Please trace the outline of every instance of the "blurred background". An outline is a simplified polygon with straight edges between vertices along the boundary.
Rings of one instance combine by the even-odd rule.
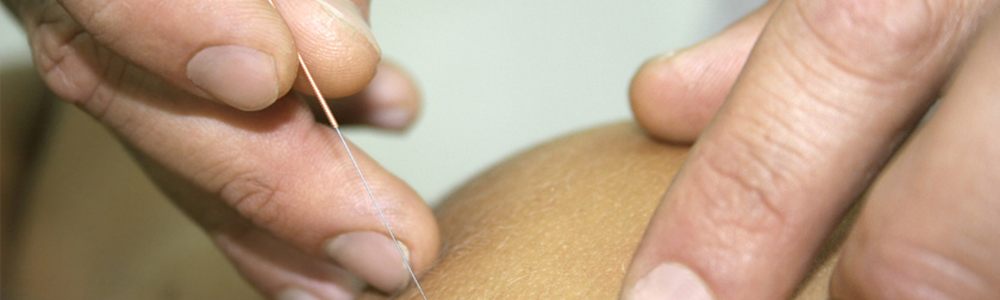
[[[592,126],[631,118],[626,92],[632,75],[643,61],[658,54],[688,46],[715,33],[764,1],[760,0],[564,1],[376,0],[371,10],[372,27],[387,60],[396,61],[416,77],[425,101],[417,123],[405,133],[386,133],[364,128],[350,128],[345,135],[412,186],[431,204],[493,163],[544,140]],[[95,122],[72,107],[53,100],[35,77],[27,42],[17,22],[5,9],[0,20],[0,53],[3,135],[3,299],[189,299],[258,297],[237,278],[202,234],[170,205],[144,177],[119,144]],[[217,276],[206,270],[221,270]]]
[[[540,1],[520,0],[498,1],[438,1],[378,0],[373,3],[371,20],[373,29],[386,58],[398,63],[416,76],[425,100],[422,113],[414,127],[404,134],[382,133],[365,129],[351,129],[347,136],[408,182],[429,201],[438,200],[462,180],[514,151],[561,134],[610,121],[631,118],[627,101],[627,88],[632,75],[643,61],[658,54],[688,46],[718,31],[762,1],[717,0],[713,1]],[[5,11],[2,18],[2,65],[3,69],[30,69],[31,60],[25,37],[9,13]],[[3,73],[9,77],[31,76]]]
[[[374,1],[371,18],[373,29],[386,58],[400,63],[416,76],[425,100],[422,114],[413,129],[401,136],[365,130],[348,132],[347,136],[361,145],[370,154],[413,186],[426,199],[432,202],[442,198],[455,186],[492,163],[519,150],[556,136],[607,122],[631,118],[627,97],[628,86],[632,76],[642,62],[658,54],[689,46],[719,31],[762,1],[717,0],[713,1],[539,1],[523,0],[501,1]]]

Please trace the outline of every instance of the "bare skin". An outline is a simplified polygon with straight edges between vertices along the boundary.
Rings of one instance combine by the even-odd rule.
[[[117,135],[171,199],[197,221],[251,283],[270,296],[280,294],[284,288],[325,286],[317,297],[335,297],[353,289],[340,274],[311,266],[336,264],[387,292],[402,288],[408,276],[396,268],[398,256],[386,250],[381,257],[362,264],[358,253],[343,249],[342,244],[365,244],[367,249],[395,249],[380,220],[356,218],[361,215],[356,207],[368,200],[359,190],[315,188],[330,182],[343,182],[355,174],[341,154],[328,146],[338,139],[330,128],[314,118],[309,106],[296,95],[313,93],[301,73],[297,53],[308,64],[320,91],[336,106],[344,123],[361,123],[392,130],[404,129],[414,120],[420,99],[406,73],[381,61],[381,51],[367,24],[368,1],[332,0],[310,1],[276,0],[273,8],[268,1],[252,0],[212,1],[4,0],[4,4],[19,18],[29,40],[36,68],[46,86],[60,99],[78,106]],[[410,187],[355,148],[360,164],[367,169],[370,183],[382,192],[390,224],[408,224],[411,230],[397,233],[400,241],[409,249],[418,270],[429,264],[439,248],[432,212]],[[294,252],[272,252],[273,248],[294,248]],[[245,255],[267,252],[271,259]],[[289,264],[307,259],[313,264]]]
[[[614,299],[618,293],[628,265],[645,229],[647,220],[656,209],[665,186],[670,183],[687,154],[687,147],[657,143],[648,139],[636,124],[626,123],[600,127],[557,139],[511,158],[475,178],[448,198],[437,208],[436,215],[442,230],[442,256],[420,280],[428,296],[433,299]],[[845,222],[827,242],[813,265],[813,270],[801,286],[797,299],[826,299],[827,285],[840,241],[849,224]],[[393,299],[421,299],[413,287]],[[385,295],[369,290],[359,299],[386,299]]]
[[[647,62],[634,77],[630,93],[635,118],[649,135],[661,140],[693,144],[691,154],[654,215],[629,270],[621,295],[624,300],[784,299],[793,293],[812,259],[841,216],[865,194],[868,199],[836,272],[831,297],[841,299],[1000,299],[1000,200],[996,182],[1000,181],[999,101],[1000,63],[995,52],[1000,42],[1000,0],[949,1],[849,0],[772,0],[723,32],[695,46]],[[664,282],[687,282],[672,289],[663,289]]]
[[[441,255],[420,279],[430,299],[535,299],[615,299],[629,263],[666,184],[670,182],[687,153],[687,148],[654,142],[646,137],[634,123],[604,126],[557,139],[510,158],[471,180],[447,199],[436,211],[444,247]],[[53,153],[42,160],[43,169],[68,162],[81,155],[92,155],[99,160],[78,161],[74,170],[43,170],[37,189],[21,246],[20,264],[10,276],[15,284],[8,291],[21,298],[52,298],[102,299],[114,296],[138,299],[157,299],[169,294],[178,299],[243,299],[256,295],[192,225],[155,198],[161,197],[134,165],[118,166],[126,154],[93,121],[77,112],[67,112],[51,147]],[[800,299],[824,298],[839,237],[828,242],[823,253],[815,260],[816,272],[802,285]],[[89,164],[110,166],[102,176],[84,176],[81,171],[98,169]],[[383,299],[389,296],[370,289],[361,294],[361,299]],[[107,196],[91,202],[73,201],[94,192]],[[397,298],[413,299],[418,296],[412,286]]]
[[[996,186],[1000,167],[996,89],[999,61],[994,53],[1000,41],[1000,1],[774,0],[721,35],[669,58],[652,61],[636,75],[631,93],[637,120],[651,136],[675,142],[697,142],[682,171],[665,195],[637,251],[621,296],[633,300],[672,296],[702,299],[776,299],[790,296],[839,218],[868,190],[872,200],[851,239],[834,284],[836,297],[887,299],[939,297],[993,299],[1000,297],[1000,230],[1000,203]],[[354,121],[396,130],[412,121],[416,97],[406,80],[379,80],[376,71],[381,53],[366,25],[367,0],[276,1],[278,11],[258,0],[203,1],[101,0],[5,0],[25,25],[43,81],[60,97],[90,113],[126,142],[159,185],[211,235],[249,281],[271,297],[288,288],[330,287],[321,296],[331,297],[354,289],[336,272],[320,275],[310,266],[336,264],[386,292],[399,291],[407,280],[391,253],[367,263],[337,245],[364,243],[373,248],[393,249],[378,221],[361,218],[351,207],[364,199],[357,190],[327,190],[312,188],[350,175],[316,171],[345,162],[327,147],[334,134],[312,118],[308,106],[285,94],[305,85],[296,68],[295,51],[304,53],[327,96],[340,97],[369,89],[353,100]],[[400,236],[419,272],[429,268],[440,246],[432,213],[407,185],[362,154],[375,185],[386,190],[390,224],[409,224]],[[940,108],[919,131],[914,129],[937,98]],[[665,282],[688,281],[673,291],[657,289]],[[251,253],[296,254],[272,261]],[[378,114],[395,105],[409,114]],[[403,115],[389,121],[377,116]],[[290,264],[305,259],[314,264]],[[276,247],[295,251],[271,252]]]

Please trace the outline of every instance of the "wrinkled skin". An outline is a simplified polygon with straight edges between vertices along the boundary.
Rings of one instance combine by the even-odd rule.
[[[784,299],[794,292],[824,240],[847,209],[867,194],[858,223],[845,242],[844,253],[832,280],[831,297],[849,299],[1000,299],[1000,189],[1000,139],[995,132],[1000,124],[1000,84],[998,1],[773,0],[718,35],[692,47],[648,62],[635,74],[630,91],[633,112],[644,130],[654,139],[693,144],[692,152],[661,202],[630,265],[621,298],[636,300],[652,298],[693,299]],[[933,114],[926,114],[934,102],[939,106]]]

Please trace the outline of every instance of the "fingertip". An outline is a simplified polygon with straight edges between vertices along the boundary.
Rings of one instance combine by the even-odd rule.
[[[406,287],[411,281],[405,260],[416,275],[430,267],[440,250],[440,237],[434,214],[418,194],[404,182],[379,166],[377,162],[351,144],[351,148],[358,165],[367,179],[366,185],[352,167],[343,170],[348,180],[340,180],[343,184],[340,190],[349,190],[342,199],[353,208],[361,211],[338,210],[338,228],[324,233],[326,239],[311,245],[329,260],[348,270],[373,286],[385,292],[396,292]],[[348,157],[339,155],[343,160]],[[328,219],[330,214],[324,214]]]
[[[324,246],[324,250],[327,256],[339,265],[381,291],[389,293],[401,290],[407,286],[410,280],[409,274],[406,263],[410,260],[408,247],[400,242],[395,242],[389,237],[380,233],[372,232],[348,232],[331,239]]]
[[[385,129],[396,130],[403,130],[412,124],[416,119],[420,109],[421,103],[419,91],[411,76],[397,66],[387,63],[383,63],[378,66],[376,75],[370,84],[362,92],[373,108],[365,118],[366,123]]]
[[[634,76],[630,86],[630,105],[637,122],[653,138],[666,141],[688,143],[693,141],[700,132],[705,122],[692,101],[692,90],[689,81],[676,66],[675,62],[676,53],[670,52],[647,61]]]
[[[130,64],[135,65],[187,93],[226,104],[244,110],[258,110],[275,101],[277,96],[289,90],[296,76],[295,47],[291,33],[278,12],[266,2],[254,1],[212,1],[176,0],[165,6],[162,1],[139,0],[122,2],[112,1],[68,1],[60,3],[76,20],[88,20],[79,25],[102,46],[122,57]]]
[[[371,30],[370,26],[368,22],[367,4],[360,6],[349,0],[317,0],[326,12],[348,25],[356,34],[363,36],[368,43],[380,56],[382,52],[380,46]]]
[[[763,6],[710,39],[684,50],[661,55],[646,62],[635,75],[630,87],[630,104],[638,123],[652,138],[669,142],[692,143],[708,125],[732,88],[768,19],[780,1],[770,1]]]
[[[274,103],[279,95],[280,86],[275,59],[272,55],[244,46],[226,45],[228,46],[214,46],[203,49],[196,54],[187,64],[187,76],[193,84],[215,99],[240,110],[249,111],[260,110]]]
[[[644,300],[665,299],[688,300],[711,300],[713,297],[704,281],[693,271],[689,268],[683,265],[675,263],[663,263],[658,266],[642,277],[635,284],[629,291],[625,293],[623,298],[627,300]]]
[[[288,26],[293,34],[300,53],[318,87],[325,97],[330,98],[346,97],[361,92],[376,74],[376,67],[381,59],[381,49],[374,37],[364,15],[364,11],[349,0],[316,0],[314,1],[280,1],[276,2],[288,22]],[[295,83],[295,89],[314,96],[312,86],[301,71]],[[321,23],[325,26],[315,26]]]
[[[420,93],[412,77],[399,67],[391,63],[379,63],[376,75],[366,88],[357,94],[344,98],[329,101],[334,110],[339,112],[338,119],[345,124],[362,124],[388,130],[399,131],[405,130],[415,122],[419,115],[421,103]]]
[[[634,76],[630,89],[630,104],[637,121],[652,138],[670,142],[692,143],[708,125],[726,98],[736,81],[745,63],[754,41],[746,38],[747,33],[737,31],[745,26],[736,27],[721,35],[690,48],[677,52],[659,56],[646,62]]]
[[[367,117],[367,123],[379,128],[398,131],[406,129],[411,124],[415,118],[415,114],[412,110],[396,108],[388,108],[386,109],[380,109],[373,112]]]
[[[316,259],[296,250],[268,233],[256,228],[235,225],[231,223],[229,229],[223,230],[208,229],[214,242],[248,281],[263,294],[271,298],[285,300],[328,299],[352,299],[360,290],[363,283],[340,267]],[[238,227],[243,229],[231,230]]]
[[[390,294],[402,291],[413,284],[413,276],[418,276],[430,267],[440,250],[440,239],[437,226],[429,209],[421,209],[409,206],[407,215],[393,217],[391,213],[385,215],[389,222],[390,229],[379,226],[364,225],[356,231],[339,232],[321,244],[321,252],[328,260],[343,268],[378,290]],[[397,205],[410,206],[416,203],[395,203],[380,200],[379,204],[385,211],[392,210],[391,206]],[[380,216],[372,215],[362,220],[366,223],[379,220]],[[406,227],[392,224],[408,224]],[[401,216],[405,220],[398,220]]]

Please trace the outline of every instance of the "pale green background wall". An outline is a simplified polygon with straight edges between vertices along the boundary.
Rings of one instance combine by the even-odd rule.
[[[761,1],[718,0],[714,1],[541,1],[519,0],[497,1],[447,0],[441,1],[375,0],[372,10],[373,28],[386,57],[402,64],[417,76],[425,98],[423,113],[415,127],[404,135],[382,134],[369,130],[350,130],[346,134],[386,166],[407,181],[431,202],[440,198],[465,179],[500,159],[531,145],[571,131],[629,117],[626,92],[631,75],[644,60],[658,53],[687,46],[718,31]],[[0,66],[6,68],[31,62],[22,36],[6,10],[2,18]]]

